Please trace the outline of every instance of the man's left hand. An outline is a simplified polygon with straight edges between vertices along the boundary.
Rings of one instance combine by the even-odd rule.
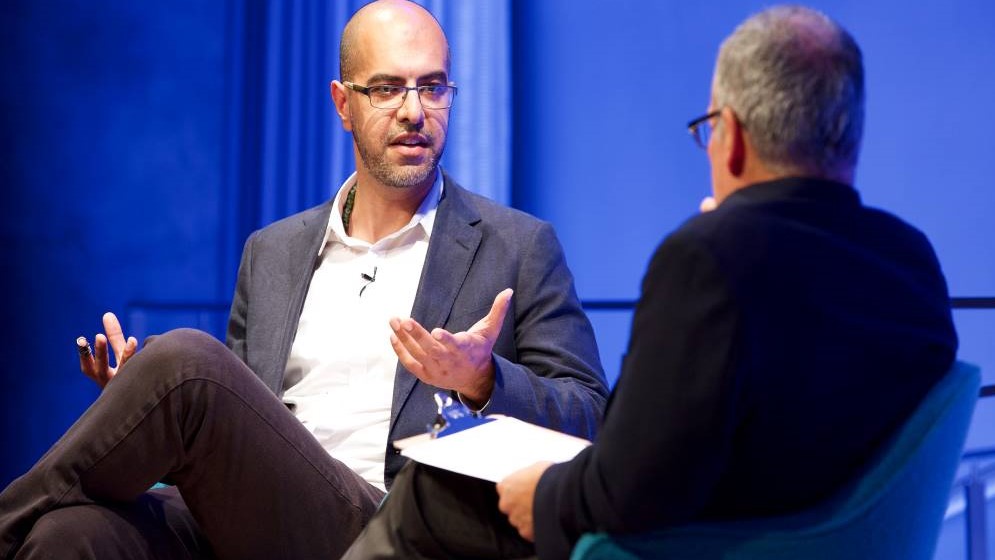
[[[534,542],[533,506],[536,487],[541,476],[553,463],[549,462],[539,462],[510,474],[497,484],[497,491],[499,496],[498,509],[508,516],[510,524],[516,528],[521,536],[530,542]]]
[[[415,320],[392,318],[389,323],[392,329],[391,344],[402,365],[423,382],[442,388],[455,390],[479,409],[489,400],[494,384],[494,367],[492,359],[492,351],[510,304],[513,290],[508,287],[497,295],[488,314],[466,331],[453,334],[438,327],[430,333]]]

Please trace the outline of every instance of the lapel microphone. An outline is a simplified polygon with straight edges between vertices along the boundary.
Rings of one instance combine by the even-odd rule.
[[[361,288],[359,292],[359,296],[362,296],[365,289],[375,281],[377,272],[377,267],[373,266],[372,275],[361,271],[361,279],[366,282]]]

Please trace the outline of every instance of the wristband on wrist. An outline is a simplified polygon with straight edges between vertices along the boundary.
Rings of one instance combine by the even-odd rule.
[[[462,404],[474,414],[477,415],[481,414],[487,407],[491,401],[490,397],[479,409],[475,409],[463,399],[462,395],[457,391],[453,391],[456,395],[458,400]]]

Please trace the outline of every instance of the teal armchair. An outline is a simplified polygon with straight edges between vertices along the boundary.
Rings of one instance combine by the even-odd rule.
[[[709,560],[788,559],[821,560],[825,559],[928,560],[932,557],[980,385],[980,373],[978,367],[958,361],[927,395],[913,414],[860,475],[830,499],[798,514],[773,518],[691,525],[644,534],[615,536],[600,533],[583,535],[573,550],[571,560],[633,559],[651,558]]]

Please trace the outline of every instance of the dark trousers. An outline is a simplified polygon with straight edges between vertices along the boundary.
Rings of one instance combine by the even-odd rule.
[[[518,559],[535,557],[534,546],[520,537],[497,507],[498,497],[494,483],[409,461],[395,477],[390,493],[380,509],[341,560],[432,559]]]
[[[236,356],[209,335],[184,328],[155,338],[120,370],[89,409],[28,473],[11,483],[0,496],[0,558],[92,557],[107,558],[177,558],[208,557],[250,559],[339,557],[371,517],[384,494],[329,455],[287,409]],[[147,491],[157,480],[170,480],[178,490]]]

